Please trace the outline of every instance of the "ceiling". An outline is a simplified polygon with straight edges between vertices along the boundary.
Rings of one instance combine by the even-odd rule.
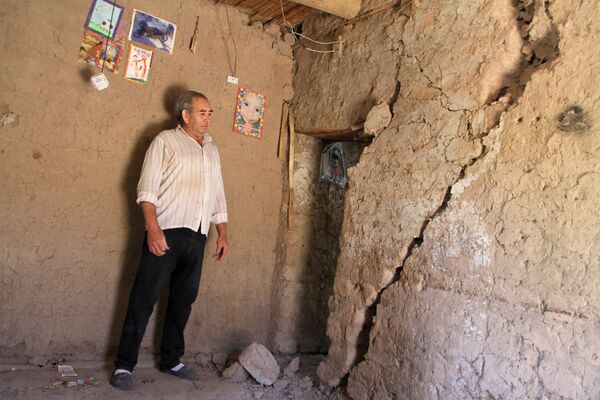
[[[271,0],[216,0],[217,3],[236,7],[250,15],[250,24],[261,22],[262,24],[273,23],[283,26],[282,7],[285,15],[285,19],[293,25],[295,25],[309,18],[322,12],[313,8],[295,3],[287,0]]]

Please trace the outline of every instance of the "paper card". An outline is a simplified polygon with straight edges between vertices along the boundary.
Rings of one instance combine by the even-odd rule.
[[[123,14],[124,7],[105,0],[93,0],[85,24],[85,28],[99,33],[110,38],[114,38]]]
[[[59,373],[64,377],[74,377],[79,376],[74,371],[73,367],[69,365],[58,365],[57,368]]]
[[[262,135],[266,97],[263,95],[250,89],[239,87],[235,112],[233,131],[248,136],[258,139],[261,139]]]
[[[118,71],[123,52],[124,40],[120,39],[115,41],[111,40],[108,40],[108,47],[106,44],[107,38],[101,34],[86,29],[80,46],[79,56],[79,60],[85,63],[92,63],[101,68],[104,63],[104,68],[115,73],[119,72]]]
[[[149,50],[130,44],[129,52],[124,78],[131,81],[142,84],[146,84],[148,80],[148,76],[153,56],[153,52]]]
[[[159,18],[135,9],[133,11],[131,26],[129,34],[129,40],[137,42],[143,45],[163,51],[172,54],[175,41],[176,25],[163,19]]]

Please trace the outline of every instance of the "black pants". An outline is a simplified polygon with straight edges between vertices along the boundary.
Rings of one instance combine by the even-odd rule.
[[[132,371],[137,363],[139,350],[149,318],[163,288],[170,279],[170,287],[161,345],[160,369],[169,369],[179,364],[185,348],[184,331],[191,311],[191,307],[198,294],[206,235],[186,228],[164,229],[167,244],[171,248],[161,257],[151,254],[145,239],[140,264],[129,299],[128,308],[121,336],[115,368]]]

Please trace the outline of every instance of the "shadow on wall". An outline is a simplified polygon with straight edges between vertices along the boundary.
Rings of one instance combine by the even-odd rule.
[[[121,181],[125,204],[123,206],[127,211],[127,242],[126,249],[121,256],[121,267],[118,282],[117,293],[113,309],[113,316],[105,356],[109,363],[108,368],[112,369],[112,362],[115,357],[125,316],[129,295],[136,275],[144,237],[144,230],[142,213],[135,201],[137,196],[137,185],[146,150],[154,137],[163,130],[174,128],[178,123],[173,114],[174,105],[178,96],[188,89],[179,83],[168,87],[164,94],[163,101],[164,110],[171,116],[160,121],[150,122],[143,128],[127,164],[124,169],[124,174]],[[166,291],[163,291],[154,314],[158,321],[163,321],[166,306]],[[153,339],[154,348],[158,348],[163,324],[157,324]]]

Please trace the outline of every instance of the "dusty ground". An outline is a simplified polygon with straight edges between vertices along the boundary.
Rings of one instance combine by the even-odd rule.
[[[136,369],[134,376],[134,390],[130,392],[119,391],[110,386],[109,381],[112,366],[99,364],[95,367],[89,363],[73,366],[80,379],[94,378],[95,384],[87,385],[81,388],[67,387],[61,383],[62,379],[55,366],[50,365],[42,368],[29,366],[0,366],[0,399],[58,399],[62,398],[75,399],[172,399],[253,400],[257,399],[266,400],[294,399],[299,400],[329,400],[338,399],[337,394],[332,392],[322,393],[318,387],[313,386],[316,364],[309,365],[307,362],[295,376],[280,378],[290,381],[286,388],[265,387],[250,379],[243,383],[235,383],[220,376],[215,368],[197,367],[202,379],[196,382],[182,380],[160,372],[154,367],[146,366]]]

